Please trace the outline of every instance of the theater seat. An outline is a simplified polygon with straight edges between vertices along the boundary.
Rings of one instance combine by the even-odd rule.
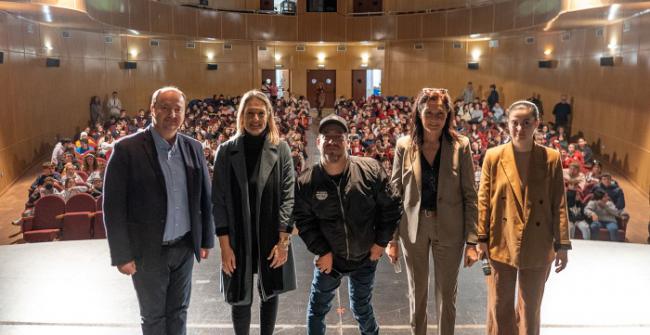
[[[84,182],[86,182],[88,178],[88,174],[85,172],[80,170],[78,171],[77,172],[77,176],[78,174],[80,178],[81,177]]]
[[[54,195],[49,195],[43,197],[36,201],[34,209],[34,215],[29,217],[22,218],[21,222],[23,238],[26,242],[41,242],[52,241],[58,238],[60,233],[61,228],[60,221],[57,217],[63,214],[65,210],[65,202],[61,197]]]
[[[90,195],[86,193],[79,193],[70,197],[66,203],[65,208],[65,213],[80,212],[89,212],[91,213],[96,211],[96,202],[94,198]]]
[[[102,211],[98,211],[94,214],[93,223],[93,238],[96,239],[105,239],[106,237],[106,232],[103,219],[103,213]]]
[[[64,213],[62,220],[62,227],[61,240],[77,240],[92,239],[92,220],[95,213],[87,212],[72,212],[70,213]]]
[[[96,200],[96,211],[98,212],[103,211],[103,195],[100,195]]]
[[[621,217],[617,218],[618,228],[617,233],[617,237],[618,237],[617,241],[624,242],[626,241],[626,233],[627,227],[630,217],[626,213]],[[609,241],[609,231],[605,228],[601,227],[599,230],[598,236],[591,236],[591,239],[594,240]],[[582,233],[579,229],[575,229],[575,239],[583,239]]]

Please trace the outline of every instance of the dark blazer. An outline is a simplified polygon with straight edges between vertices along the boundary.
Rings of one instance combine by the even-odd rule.
[[[289,147],[283,140],[277,145],[272,144],[266,139],[261,154],[257,186],[256,199],[249,199],[248,185],[243,136],[239,135],[219,146],[215,161],[213,187],[213,209],[217,235],[228,235],[231,246],[235,254],[237,267],[231,277],[222,272],[222,290],[228,303],[234,305],[246,305],[251,304],[254,291],[251,244],[251,227],[254,223],[250,216],[250,202],[254,201],[259,219],[258,236],[258,260],[261,295],[264,300],[296,288],[296,279],[291,245],[287,261],[281,268],[271,269],[267,258],[274,246],[279,242],[279,232],[291,233],[294,224],[293,217],[295,173]]]
[[[161,265],[161,256],[162,242],[167,214],[167,197],[164,177],[159,162],[151,130],[147,130],[124,138],[116,143],[106,169],[103,200],[104,218],[110,250],[112,265],[120,265],[136,259],[147,269],[154,269]],[[201,248],[214,248],[214,225],[211,214],[211,202],[210,179],[201,144],[197,141],[185,135],[178,133],[178,142],[186,168],[187,186],[191,224],[191,230],[195,256],[200,261],[199,252]]]

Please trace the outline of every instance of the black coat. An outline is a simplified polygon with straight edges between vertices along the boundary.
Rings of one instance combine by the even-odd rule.
[[[155,269],[162,265],[161,253],[163,236],[167,214],[167,197],[165,181],[159,162],[151,130],[147,130],[124,138],[116,142],[106,169],[103,201],[104,219],[110,251],[112,265],[120,265],[137,259],[145,269]],[[214,244],[214,226],[211,215],[210,188],[210,180],[201,144],[197,141],[179,133],[178,142],[186,168],[189,207],[191,223],[191,230],[195,256],[200,261],[199,253],[201,248],[212,248]]]
[[[228,235],[231,246],[235,254],[236,268],[231,277],[222,272],[222,282],[221,289],[225,296],[226,302],[233,305],[251,305],[254,290],[253,279],[252,256],[259,259],[257,272],[260,279],[262,299],[266,299],[297,288],[292,250],[290,246],[287,262],[281,268],[271,269],[267,258],[274,246],[278,243],[280,231],[290,233],[293,228],[292,214],[294,201],[294,190],[295,176],[289,147],[283,140],[277,145],[272,144],[266,138],[261,154],[255,203],[259,222],[257,239],[259,255],[252,255],[251,227],[255,221],[251,220],[243,136],[239,135],[219,146],[215,160],[213,184],[213,209],[216,232],[219,236]]]

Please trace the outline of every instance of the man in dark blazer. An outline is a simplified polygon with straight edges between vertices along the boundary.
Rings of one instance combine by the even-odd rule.
[[[153,93],[151,104],[153,124],[144,131],[124,138],[116,143],[106,169],[103,209],[112,265],[117,267],[120,273],[132,276],[140,307],[143,334],[185,334],[194,256],[199,261],[208,257],[208,252],[214,245],[214,225],[211,213],[210,179],[201,144],[195,140],[178,132],[178,128],[183,124],[186,100],[185,95],[176,87],[164,87]]]

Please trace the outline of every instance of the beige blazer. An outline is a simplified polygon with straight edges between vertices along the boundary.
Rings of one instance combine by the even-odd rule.
[[[444,135],[441,144],[441,153],[437,195],[437,214],[438,230],[442,242],[464,242],[477,243],[477,195],[474,180],[474,170],[468,137],[460,136],[458,140],[451,143]],[[394,186],[399,190],[402,196],[404,211],[400,225],[406,225],[408,235],[401,238],[408,238],[411,243],[415,243],[417,237],[422,187],[422,178],[420,162],[420,152],[412,143],[410,136],[404,136],[397,141],[391,181]]]
[[[478,240],[488,242],[489,254],[491,259],[519,268],[546,267],[554,260],[554,248],[570,249],[565,191],[560,153],[556,150],[535,144],[532,151],[528,177],[528,185],[522,193],[519,175],[517,170],[512,142],[488,150],[484,159],[479,190],[478,217]]]

